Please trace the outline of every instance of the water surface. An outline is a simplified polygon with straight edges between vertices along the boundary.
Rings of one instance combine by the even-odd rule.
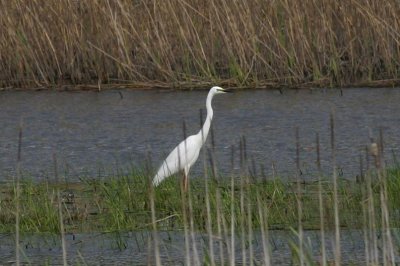
[[[142,165],[147,155],[151,155],[153,166],[157,167],[165,156],[183,139],[182,120],[186,121],[187,135],[198,133],[200,120],[199,110],[205,108],[206,91],[183,92],[179,91],[121,91],[123,97],[116,91],[100,92],[0,92],[0,180],[9,180],[15,171],[19,120],[23,119],[22,168],[31,178],[42,179],[52,175],[53,167],[52,153],[57,153],[60,172],[75,180],[82,176],[97,177],[111,174],[117,170],[128,171],[132,165]],[[217,95],[214,99],[214,118],[213,123],[216,158],[218,171],[222,174],[231,174],[231,146],[236,147],[234,169],[239,169],[239,138],[245,136],[249,165],[254,164],[259,175],[263,167],[265,175],[272,175],[273,169],[281,176],[292,176],[295,170],[295,127],[299,128],[301,145],[300,156],[303,177],[308,179],[315,170],[315,133],[320,132],[322,164],[325,173],[329,174],[332,168],[331,161],[329,119],[332,109],[335,114],[337,150],[337,163],[340,175],[351,178],[359,173],[359,157],[369,140],[369,131],[377,138],[379,128],[383,129],[387,162],[392,162],[393,154],[398,156],[400,144],[400,90],[387,88],[374,89],[360,88],[338,90],[286,90],[282,95],[279,91],[255,90],[241,91],[233,94]],[[203,174],[202,156],[192,171],[193,175]]]
[[[91,265],[155,265],[154,252],[154,243],[151,232],[145,231],[143,232],[136,232],[112,234],[105,234],[99,233],[66,235],[66,246],[68,263],[72,265],[78,264]],[[62,264],[62,252],[60,237],[53,235],[43,235],[36,234],[22,236],[21,249],[23,253],[21,260],[26,263],[55,265]],[[269,234],[268,246],[272,265],[292,265],[296,260],[296,256],[290,244],[298,245],[298,238],[290,231],[271,230]],[[178,230],[173,232],[162,232],[158,234],[161,262],[165,265],[185,265],[185,259],[186,255],[184,245],[185,241],[184,234]],[[359,230],[341,230],[341,241],[342,265],[366,265],[366,260],[363,231]],[[310,259],[317,262],[321,260],[321,239],[319,231],[304,231],[305,252]],[[0,262],[12,264],[15,260],[15,241],[11,235],[0,235]],[[230,245],[230,237],[221,242],[217,240],[213,241],[215,259],[217,263],[227,262],[229,257],[225,246]],[[195,233],[195,244],[199,261],[204,263],[208,250],[208,236]],[[263,259],[263,251],[261,233],[256,231],[251,244],[255,261],[261,263]],[[334,240],[334,232],[326,232],[325,242],[328,262],[334,262],[333,246]],[[241,237],[236,237],[235,242],[235,263],[243,266],[243,250],[241,244]],[[396,250],[399,244],[396,238],[394,242],[396,262],[400,262],[399,254]],[[247,261],[250,255],[249,243],[244,250]],[[192,264],[197,256],[190,250],[190,256]],[[223,252],[219,250],[221,243]],[[397,235],[398,231],[392,230]]]

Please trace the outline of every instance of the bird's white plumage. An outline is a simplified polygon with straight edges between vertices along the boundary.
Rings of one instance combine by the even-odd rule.
[[[169,154],[160,167],[153,179],[153,185],[156,186],[160,184],[165,178],[179,172],[180,171],[184,171],[186,179],[191,167],[196,161],[198,159],[199,153],[207,137],[210,127],[213,115],[213,112],[211,104],[212,99],[214,95],[227,92],[228,91],[216,86],[211,88],[208,94],[206,102],[207,116],[203,126],[201,130],[195,135],[190,136],[183,141]]]
[[[159,169],[153,180],[153,185],[156,186],[167,177],[177,173],[182,170],[184,170],[186,175],[189,171],[190,167],[194,164],[198,157],[201,147],[201,138],[197,135],[192,135],[185,140],[180,143],[167,157]]]

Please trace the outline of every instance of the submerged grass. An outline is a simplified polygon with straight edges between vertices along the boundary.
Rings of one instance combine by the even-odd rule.
[[[242,1],[213,0],[209,1],[188,0],[166,1],[130,1],[126,0],[106,1],[77,1],[73,0],[53,1],[37,0],[28,2],[20,0],[12,1],[0,0],[0,87],[44,87],[78,85],[82,88],[101,89],[117,85],[127,87],[172,87],[181,88],[202,87],[214,84],[241,87],[311,86],[383,85],[388,86],[399,84],[400,72],[400,15],[400,6],[398,0],[376,1],[355,0],[351,1],[306,0],[266,1],[262,0]]]
[[[20,181],[20,207],[19,228],[20,232],[60,232],[60,217],[62,217],[65,232],[73,232],[152,230],[155,221],[157,230],[183,230],[185,223],[193,223],[191,230],[206,232],[206,231],[223,233],[222,227],[229,228],[233,225],[237,228],[242,228],[244,232],[262,229],[261,224],[268,224],[268,229],[283,229],[296,228],[299,221],[297,205],[299,193],[301,196],[302,213],[301,222],[303,229],[320,229],[323,222],[325,230],[333,230],[335,226],[333,201],[335,197],[333,183],[327,178],[323,178],[321,184],[321,193],[319,193],[319,182],[313,182],[292,183],[284,182],[278,179],[270,180],[240,177],[234,179],[233,190],[229,179],[219,179],[211,178],[207,180],[207,194],[203,177],[191,179],[190,210],[187,203],[182,206],[182,198],[178,179],[170,178],[152,192],[149,190],[147,176],[139,171],[129,175],[101,180],[88,180],[78,184]],[[351,228],[363,228],[365,194],[367,183],[359,183],[339,178],[337,186],[337,200],[340,218],[340,227]],[[13,232],[15,228],[15,191],[12,184],[4,184],[1,189],[0,204],[0,232]],[[398,192],[400,188],[400,168],[387,170],[387,207],[390,214],[390,227],[400,227],[399,211],[400,199]],[[378,178],[371,182],[370,189],[375,211],[376,226],[380,228],[380,186]],[[323,221],[320,220],[320,199],[324,212]],[[152,218],[151,204],[154,204],[155,217]],[[150,201],[149,193],[154,193],[154,203]],[[61,191],[61,204],[59,204],[57,193]],[[260,212],[267,214],[260,218]],[[206,210],[208,197],[209,211]],[[58,214],[62,207],[62,215]]]

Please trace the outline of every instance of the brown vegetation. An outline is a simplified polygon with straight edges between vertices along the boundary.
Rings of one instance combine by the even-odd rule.
[[[358,0],[344,1],[322,0],[288,0],[276,1],[264,0],[242,1],[218,0],[175,0],[167,1],[145,0],[86,1],[66,0],[58,1],[36,0],[29,1],[15,0],[0,0],[0,87],[47,87],[84,84],[98,89],[117,84],[129,87],[198,87],[213,84],[241,87],[308,86],[397,85],[400,77],[400,3],[396,0]]]

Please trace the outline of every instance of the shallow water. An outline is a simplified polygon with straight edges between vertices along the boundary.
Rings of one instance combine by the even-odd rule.
[[[155,265],[154,254],[154,243],[151,231],[114,234],[102,234],[101,233],[66,235],[66,244],[67,256],[69,264],[100,265]],[[62,250],[59,236],[42,235],[36,234],[23,237],[21,241],[22,261],[27,263],[56,265],[62,263]],[[290,243],[297,245],[299,238],[289,231],[277,231],[271,230],[269,234],[268,246],[272,265],[289,265],[296,261],[296,257]],[[161,260],[164,265],[185,265],[185,240],[183,232],[162,232],[158,234]],[[366,261],[363,232],[358,230],[342,230],[341,237],[342,265],[365,265]],[[321,261],[321,240],[319,231],[304,231],[305,251],[312,261]],[[0,261],[6,265],[15,262],[15,241],[11,235],[0,234]],[[228,261],[227,245],[230,245],[230,237],[227,241],[221,242],[217,240],[213,241],[215,260],[219,263]],[[204,261],[208,247],[208,239],[206,235],[195,234],[195,243],[199,261]],[[255,232],[252,243],[252,247],[255,261],[262,262],[263,254],[262,239],[259,232]],[[327,260],[333,262],[334,255],[333,250],[334,236],[333,232],[327,232],[325,240],[327,253]],[[235,240],[235,262],[240,266],[243,262],[243,250],[241,246],[241,240],[238,236]],[[245,255],[248,261],[250,254],[250,244],[245,247]],[[189,255],[193,262],[196,256],[192,249]],[[396,261],[400,263],[399,253],[395,252]],[[219,248],[222,242],[224,247],[221,255]],[[395,238],[395,247],[399,246],[398,239]]]
[[[197,133],[199,129],[199,110],[205,107],[206,91],[181,92],[177,91],[162,92],[156,91],[122,91],[122,96],[116,91],[99,92],[0,92],[0,123],[2,127],[0,135],[0,181],[9,180],[15,170],[19,120],[23,118],[22,167],[27,176],[37,179],[45,178],[53,172],[53,153],[57,154],[60,172],[73,181],[82,176],[96,177],[109,175],[118,170],[129,171],[130,166],[143,164],[145,157],[150,153],[154,167],[158,166],[164,157],[183,138],[182,121],[186,120],[187,134]],[[315,170],[315,133],[320,132],[322,164],[325,174],[331,173],[329,122],[330,111],[335,110],[337,150],[337,163],[340,174],[350,179],[359,173],[359,157],[369,140],[369,129],[377,137],[379,127],[383,127],[386,157],[390,164],[394,154],[398,155],[400,144],[400,89],[376,88],[343,89],[343,94],[338,90],[297,90],[280,91],[252,90],[217,96],[214,100],[214,127],[216,159],[218,171],[223,174],[231,174],[231,145],[236,147],[234,169],[238,169],[239,162],[238,149],[240,136],[245,136],[249,166],[252,158],[259,174],[262,167],[266,174],[271,176],[273,167],[279,176],[290,176],[295,171],[295,128],[299,126],[301,147],[300,155],[303,178],[309,178]],[[201,157],[193,170],[193,175],[203,173],[203,161]]]

